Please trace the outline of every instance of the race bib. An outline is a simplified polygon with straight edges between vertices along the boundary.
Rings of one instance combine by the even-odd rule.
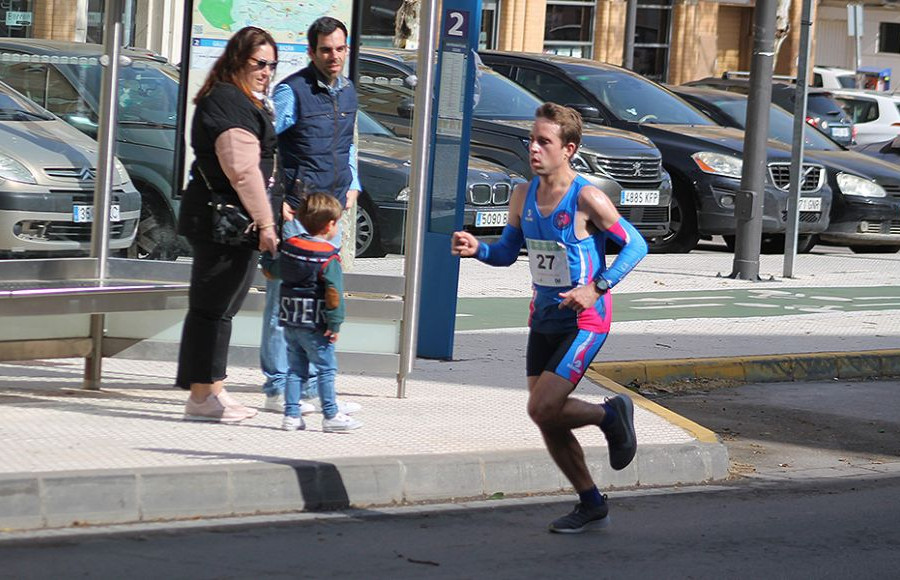
[[[571,287],[571,278],[566,249],[562,243],[551,241],[527,239],[526,244],[529,256],[529,263],[534,284],[541,286],[556,287]]]

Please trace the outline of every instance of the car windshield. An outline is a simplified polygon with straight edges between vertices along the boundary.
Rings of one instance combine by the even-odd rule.
[[[474,117],[480,119],[533,120],[536,109],[543,104],[538,98],[519,85],[490,69],[485,67],[479,67],[476,83],[476,104],[473,111]]]
[[[472,114],[476,119],[493,120],[533,120],[536,109],[543,104],[541,100],[524,88],[486,66],[478,66],[475,85],[475,106]],[[415,62],[405,62],[409,66],[414,68]]]
[[[807,95],[807,109],[811,112],[821,115],[841,115],[843,111],[838,103],[833,100],[829,94],[815,93]]]
[[[149,59],[133,58],[129,66],[120,67],[119,116],[119,124],[143,125],[169,127],[174,128],[177,114],[179,71],[170,64]],[[97,65],[66,65],[71,73],[93,98],[99,103],[103,68]]]
[[[667,124],[710,125],[714,124],[710,119],[679,98],[652,82],[637,76],[619,71],[598,69],[590,67],[573,67],[567,69],[571,76],[597,97],[610,111],[622,121]]]
[[[395,136],[392,132],[369,115],[369,114],[362,110],[358,110],[357,115],[358,134],[369,135],[389,136],[391,137]]]
[[[842,88],[852,89],[856,89],[856,76],[852,74],[846,74],[844,75],[839,75],[836,77],[839,84]]]
[[[792,145],[793,129],[793,115],[774,105],[770,107],[769,130],[769,138],[788,145]],[[731,99],[716,101],[712,103],[734,120],[742,129],[746,127],[746,120],[748,103],[747,99]],[[804,132],[805,146],[812,150],[835,150],[839,148],[835,143],[815,129],[804,124]]]
[[[18,94],[5,85],[0,84],[0,120],[5,121],[22,121],[45,120],[51,120],[53,117],[26,98]]]

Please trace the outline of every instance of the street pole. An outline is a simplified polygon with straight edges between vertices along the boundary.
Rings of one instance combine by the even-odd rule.
[[[400,364],[398,372],[398,398],[405,398],[407,377],[412,372],[416,356],[419,319],[419,296],[422,280],[422,259],[426,218],[426,207],[425,198],[429,184],[431,144],[428,137],[432,132],[434,77],[433,59],[437,25],[437,0],[423,0],[419,27],[420,33],[417,57],[417,81],[414,102],[413,142],[410,172],[411,193],[409,197],[405,235],[406,244],[404,305],[400,337]]]
[[[104,56],[100,59],[103,66],[99,121],[97,165],[94,191],[90,257],[94,259],[94,276],[101,282],[107,278],[108,268],[110,225],[110,198],[114,181],[118,100],[118,92],[122,38],[122,0],[107,1],[104,25]],[[86,358],[84,372],[83,389],[99,389],[102,366],[102,348],[105,320],[104,313],[90,315],[90,337],[92,345],[90,356]]]
[[[813,0],[803,0],[801,19],[800,42],[793,124],[792,147],[792,154],[790,170],[790,184],[788,202],[788,215],[785,238],[785,250],[783,272],[785,278],[793,278],[793,268],[796,257],[799,220],[799,203],[801,184],[802,166],[804,155],[808,88],[808,65],[810,52],[811,5]]]
[[[623,67],[629,70],[633,70],[634,42],[636,31],[636,22],[637,0],[627,0],[626,10],[625,31],[623,62]]]
[[[737,279],[759,280],[759,258],[761,241],[769,118],[774,52],[774,43],[776,0],[757,0],[754,17],[754,39],[750,75],[750,89],[744,147],[744,156],[740,189],[735,201],[736,235],[733,269],[730,277]]]

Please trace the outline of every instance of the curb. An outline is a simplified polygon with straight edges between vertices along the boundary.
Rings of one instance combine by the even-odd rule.
[[[763,355],[736,357],[649,360],[594,363],[589,368],[595,373],[623,385],[650,383],[670,383],[682,380],[707,379],[721,379],[745,382],[776,382],[900,376],[900,349],[887,349],[886,350]]]
[[[524,450],[511,452],[354,458],[274,464],[261,462],[178,468],[149,468],[130,470],[74,471],[0,476],[0,540],[6,531],[195,518],[370,507],[413,502],[495,497],[501,495],[554,493],[571,488],[545,450]],[[596,479],[608,487],[659,486],[700,483],[725,478],[728,467],[727,451],[720,442],[695,441],[676,445],[650,445],[641,447],[635,461],[623,471],[614,471],[609,467],[606,447],[585,447],[589,468]]]

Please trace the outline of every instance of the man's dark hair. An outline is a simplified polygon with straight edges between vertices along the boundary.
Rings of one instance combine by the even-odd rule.
[[[317,48],[319,36],[322,35],[327,36],[339,29],[345,34],[345,40],[348,36],[348,32],[346,26],[339,20],[329,16],[325,16],[317,19],[311,24],[307,32],[309,50],[314,53]]]

